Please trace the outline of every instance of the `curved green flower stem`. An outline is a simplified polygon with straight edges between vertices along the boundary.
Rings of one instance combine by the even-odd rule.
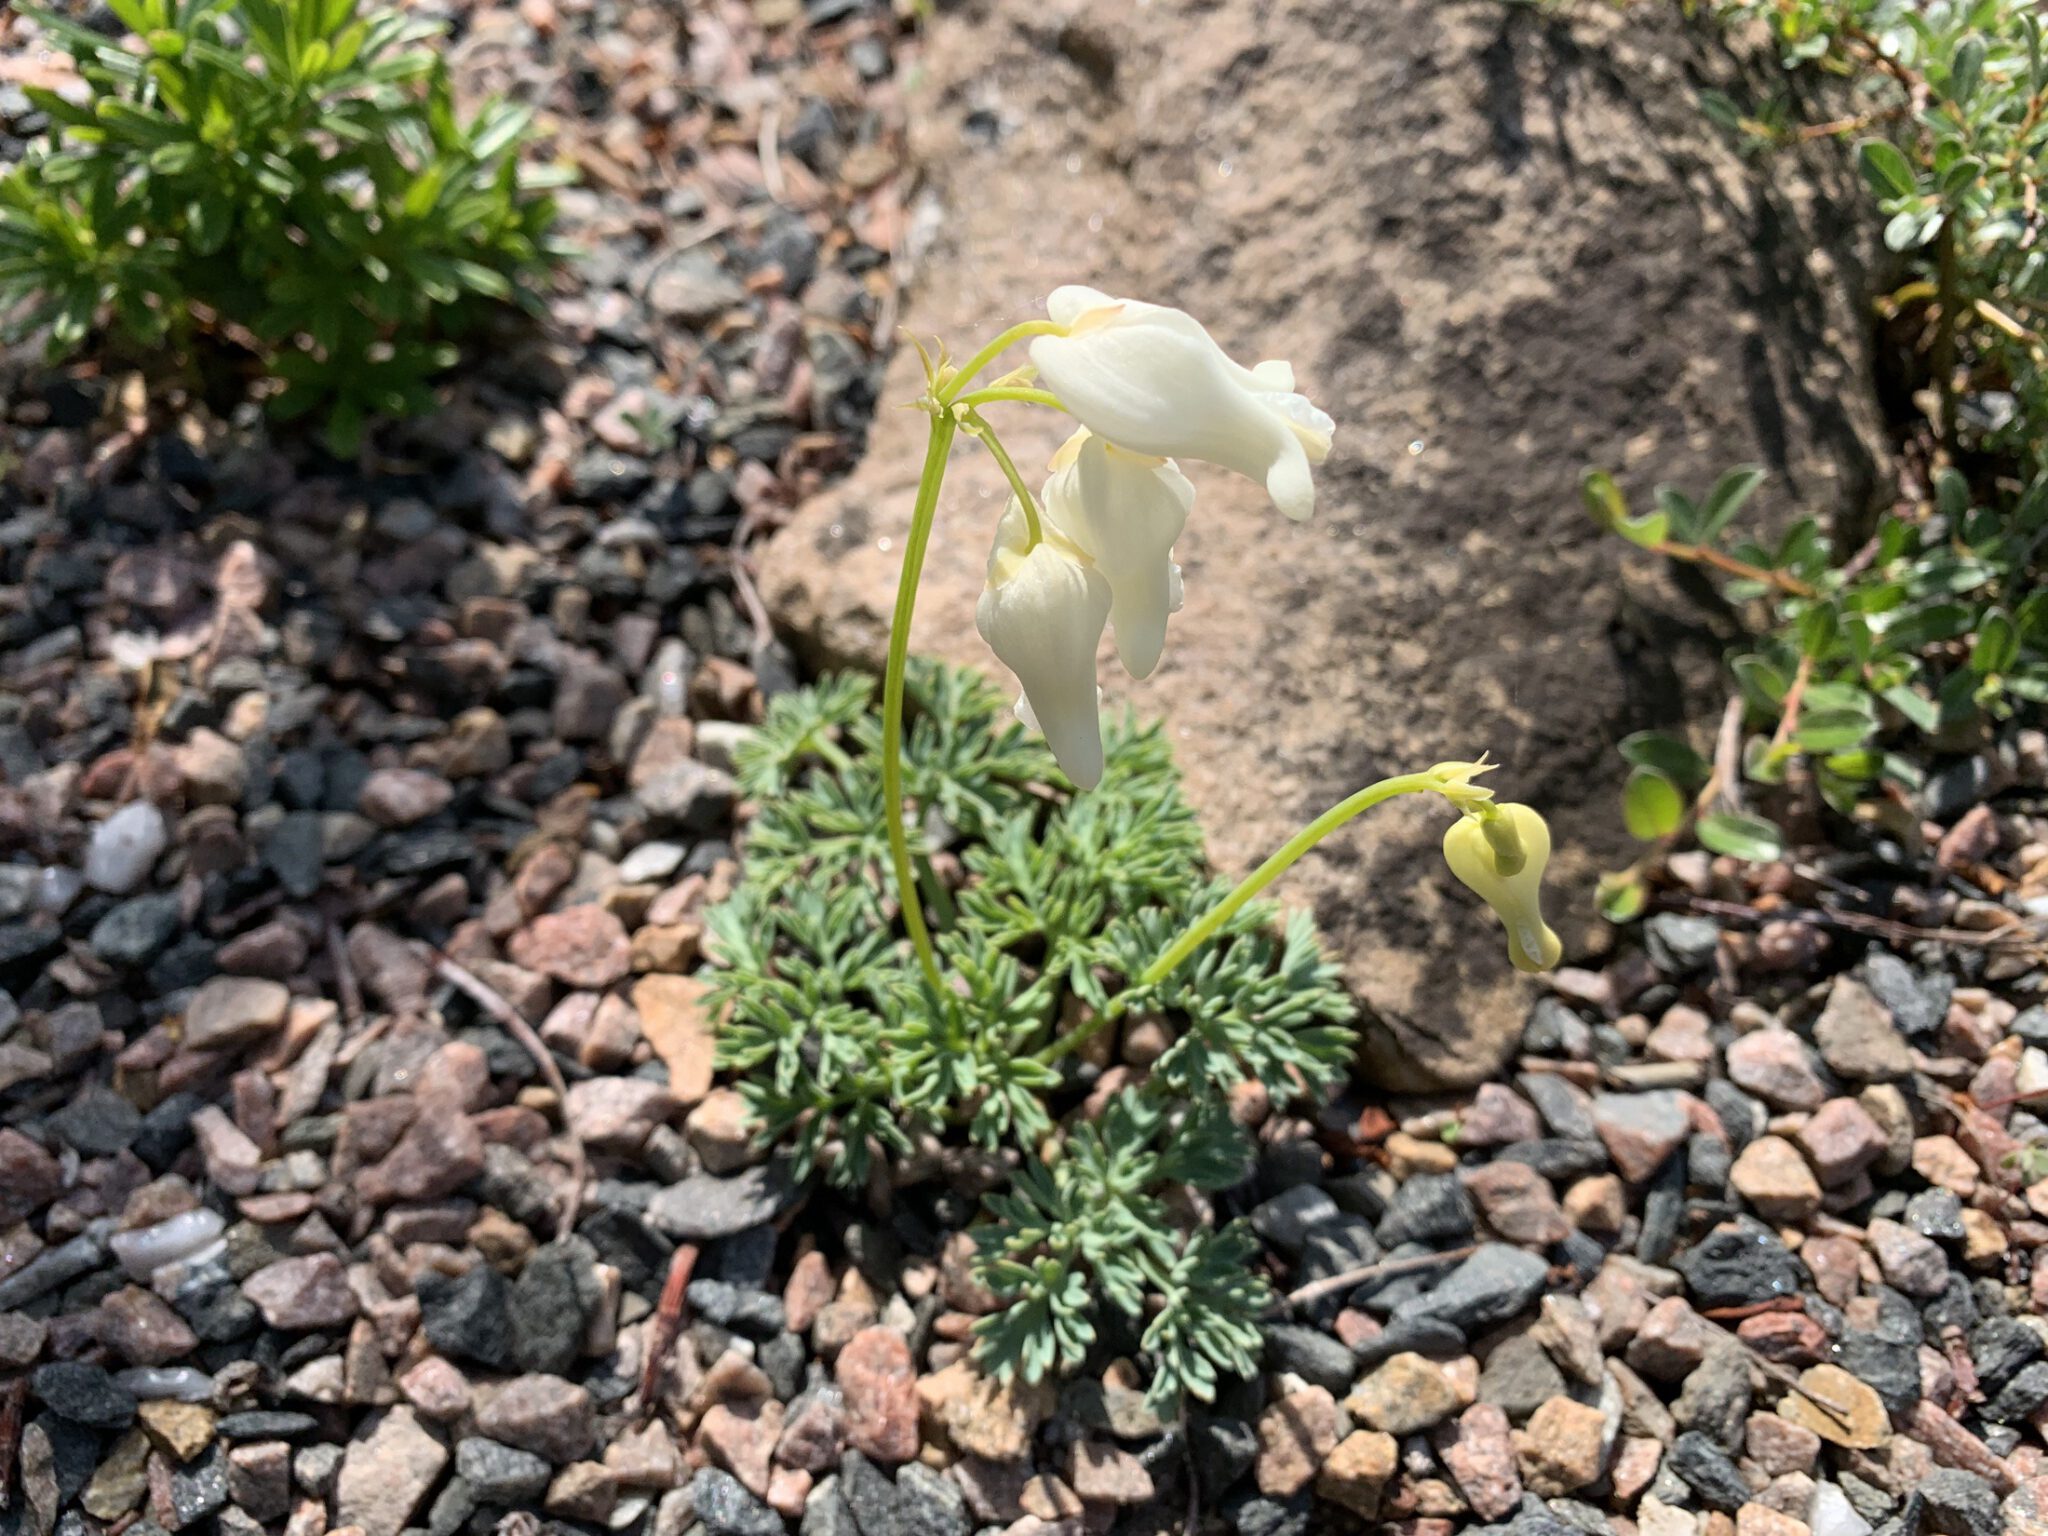
[[[938,395],[938,404],[952,405],[974,378],[1010,346],[1017,342],[1034,336],[1065,334],[1065,328],[1049,320],[1022,322],[997,336],[967,361]]]
[[[1065,412],[1065,406],[1051,391],[1020,386],[1006,386],[998,385],[971,392],[958,398],[953,404],[970,411],[984,404],[999,402],[1017,402],[1041,404]]]
[[[944,981],[926,924],[910,854],[903,813],[902,750],[904,682],[915,601],[947,461],[958,426],[951,411],[935,411],[911,523],[905,539],[903,560],[891,626],[883,687],[882,788],[888,844],[904,923],[925,975],[936,996],[944,994]]]
[[[1154,986],[1167,977],[1241,909],[1325,837],[1366,810],[1399,795],[1421,792],[1442,792],[1445,782],[1435,771],[1391,777],[1365,787],[1310,822],[1181,935],[1137,979],[1139,988]],[[1131,991],[1118,994],[1094,1019],[1063,1036],[1038,1053],[1038,1060],[1048,1064],[1065,1056],[1114,1023]]]
[[[980,439],[997,462],[1022,506],[1027,524],[1029,546],[1035,548],[1044,538],[1039,507],[1033,495],[992,428],[980,414],[970,408],[965,411],[965,430]]]
[[[1440,789],[1440,780],[1431,773],[1395,776],[1367,786],[1313,820],[1242,881],[1230,894],[1201,918],[1148,967],[1138,980],[1148,987],[1162,981],[1236,913],[1330,833],[1372,807],[1399,795]]]

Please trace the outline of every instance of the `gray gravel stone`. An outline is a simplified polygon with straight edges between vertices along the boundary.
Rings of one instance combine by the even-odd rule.
[[[1407,1242],[1454,1243],[1472,1235],[1475,1219],[1472,1204],[1456,1174],[1415,1174],[1402,1184],[1374,1234],[1382,1247],[1391,1248]]]
[[[1327,1192],[1312,1185],[1298,1185],[1262,1203],[1252,1211],[1249,1218],[1251,1226],[1269,1246],[1291,1260],[1299,1258],[1303,1245],[1310,1233],[1323,1223],[1340,1215],[1337,1203]]]
[[[701,1174],[662,1189],[648,1204],[646,1219],[657,1230],[675,1239],[698,1241],[732,1237],[749,1228],[774,1219],[793,1197],[794,1191],[782,1163],[755,1166],[729,1178]]]
[[[1313,1384],[1324,1388],[1341,1397],[1361,1368],[1358,1357],[1340,1341],[1317,1328],[1285,1323],[1273,1323],[1266,1326],[1264,1362],[1268,1370],[1293,1372]]]
[[[97,1429],[121,1429],[134,1422],[137,1401],[132,1394],[117,1385],[103,1367],[80,1361],[57,1361],[39,1367],[30,1378],[31,1393],[53,1411],[71,1422]]]
[[[1986,1480],[1970,1472],[1953,1468],[1940,1468],[1920,1480],[1916,1489],[1924,1500],[1927,1529],[1942,1536],[1997,1536],[2001,1528],[1998,1494]]]
[[[1645,946],[1652,962],[1658,970],[1669,976],[1685,976],[1702,968],[1712,959],[1721,932],[1719,924],[1709,918],[1673,912],[1662,912],[1649,917],[1644,926]]]
[[[690,1484],[692,1502],[697,1518],[709,1536],[784,1536],[786,1528],[781,1516],[751,1493],[735,1478],[721,1470],[706,1468],[698,1471]]]
[[[1677,1258],[1674,1266],[1684,1276],[1694,1304],[1701,1309],[1748,1306],[1798,1293],[1810,1280],[1805,1267],[1765,1226],[1748,1221],[1712,1232]]]
[[[1688,1431],[1678,1436],[1667,1455],[1667,1466],[1692,1489],[1709,1508],[1732,1514],[1751,1498],[1748,1484],[1729,1456],[1706,1435],[1698,1431]]]
[[[1489,1243],[1482,1246],[1431,1290],[1398,1306],[1394,1314],[1396,1321],[1431,1318],[1449,1321],[1467,1332],[1514,1318],[1534,1302],[1546,1284],[1549,1266],[1542,1257],[1504,1244]]]
[[[544,1457],[480,1436],[469,1436],[456,1443],[455,1465],[458,1475],[468,1484],[478,1503],[513,1506],[537,1499],[545,1490],[552,1476],[552,1467]]]

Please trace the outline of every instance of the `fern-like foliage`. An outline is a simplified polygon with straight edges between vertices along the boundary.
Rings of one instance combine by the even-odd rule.
[[[1153,1399],[1164,1410],[1257,1367],[1259,1314],[1270,1299],[1253,1238],[1238,1225],[1193,1225],[1175,1191],[1224,1191],[1245,1178],[1252,1151],[1227,1110],[1232,1087],[1256,1080],[1280,1103],[1320,1092],[1341,1077],[1351,1056],[1350,1004],[1304,915],[1281,926],[1272,905],[1252,903],[1177,972],[1146,988],[1134,978],[1226,889],[1205,877],[1202,839],[1161,732],[1125,723],[1110,734],[1102,784],[1076,795],[1038,739],[1010,720],[1005,698],[972,672],[913,665],[904,764],[921,892],[951,989],[933,997],[903,937],[889,875],[872,683],[843,676],[777,699],[736,766],[757,813],[747,832],[744,883],[711,917],[715,998],[729,1009],[718,1046],[767,1142],[783,1147],[800,1173],[855,1190],[932,1138],[997,1154],[1019,1168],[977,1229],[979,1275],[1007,1304],[978,1327],[979,1360],[995,1374],[1037,1380],[1087,1361],[1107,1314],[1119,1314],[1153,1366]],[[1091,1120],[1083,1114],[1089,1079],[1062,1036],[1131,1017],[1159,1019],[1174,1036],[1165,1054]]]

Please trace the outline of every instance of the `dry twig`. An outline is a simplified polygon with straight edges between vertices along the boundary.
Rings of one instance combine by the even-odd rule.
[[[760,125],[757,150],[764,186],[773,202],[780,204],[787,201],[787,189],[779,159],[778,133],[779,129],[779,108],[771,104],[763,113]]]
[[[652,1417],[656,1400],[656,1386],[662,1369],[680,1333],[685,1309],[687,1287],[699,1251],[694,1244],[683,1243],[676,1250],[658,1302],[653,1325],[648,1335],[640,1388],[639,1416],[642,1423]]]
[[[1760,924],[1773,921],[1803,923],[1883,938],[1894,943],[1933,942],[1960,948],[1993,949],[2042,948],[2043,936],[2023,924],[2003,928],[1979,930],[1919,927],[1896,920],[1869,915],[1791,906],[1766,909],[1743,903],[1672,892],[1660,901],[1660,905],[1724,919]]]
[[[1462,1260],[1478,1251],[1474,1245],[1445,1252],[1378,1262],[1315,1281],[1286,1294],[1283,1299],[1286,1305],[1299,1306],[1376,1279],[1393,1277]]]
[[[563,1130],[569,1147],[570,1185],[557,1230],[563,1237],[574,1230],[587,1170],[587,1158],[583,1144],[567,1114],[567,1086],[557,1064],[536,1032],[501,994],[442,952],[429,948],[436,974],[476,1002],[530,1054],[561,1105]]]

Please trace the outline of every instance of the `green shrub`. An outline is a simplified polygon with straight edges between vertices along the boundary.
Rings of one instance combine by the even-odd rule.
[[[561,253],[548,241],[553,205],[516,163],[531,114],[504,102],[489,103],[466,122],[457,115],[443,65],[427,43],[440,28],[391,9],[363,12],[357,0],[109,0],[132,35],[111,39],[49,11],[22,9],[73,60],[89,92],[80,102],[41,88],[28,93],[51,120],[50,135],[0,182],[0,307],[19,307],[22,331],[46,326],[53,355],[74,351],[104,324],[118,341],[194,360],[238,353],[269,381],[278,416],[320,413],[332,445],[350,451],[369,417],[419,412],[430,404],[429,381],[455,359],[451,340],[490,306],[512,300]]]
[[[714,995],[730,1008],[719,1049],[768,1142],[787,1146],[800,1173],[854,1189],[881,1175],[902,1176],[934,1146],[1015,1172],[978,1229],[980,1275],[1007,1304],[981,1325],[979,1355],[989,1369],[1033,1380],[1078,1365],[1112,1315],[1143,1341],[1159,1402],[1212,1395],[1218,1377],[1254,1371],[1266,1282],[1249,1266],[1257,1245],[1239,1225],[1194,1225],[1176,1189],[1224,1190],[1248,1173],[1252,1148],[1227,1111],[1230,1090],[1254,1079],[1281,1105],[1324,1091],[1349,1068],[1352,1008],[1304,915],[1279,928],[1273,906],[1255,902],[1237,913],[1196,960],[1149,989],[1130,981],[1222,892],[1199,876],[1202,842],[1160,731],[1126,725],[1111,734],[1101,785],[1076,796],[1038,738],[1000,720],[1006,701],[975,674],[912,664],[905,777],[911,802],[929,807],[916,866],[940,953],[958,984],[937,1006],[901,934],[888,887],[879,755],[881,727],[867,679],[843,676],[778,700],[738,766],[758,813],[747,832],[745,881],[709,919],[719,970]],[[1089,1084],[1078,1047],[1119,1016],[1164,1021],[1172,1037],[1139,1086],[1125,1087],[1091,1121],[1076,1113]]]
[[[1821,71],[1845,81],[1855,112],[1807,127],[1781,102],[1747,110],[1710,95],[1707,110],[1759,149],[1815,133],[1861,138],[1857,157],[1888,247],[1906,261],[1905,280],[1880,306],[1921,366],[1927,455],[1936,463],[1920,496],[1890,511],[1867,537],[1806,516],[1770,544],[1739,534],[1734,519],[1763,476],[1747,466],[1728,473],[1701,502],[1659,486],[1650,510],[1633,513],[1611,476],[1588,474],[1584,500],[1598,523],[1641,547],[1719,573],[1726,599],[1754,622],[1729,657],[1746,727],[1740,771],[1755,784],[1810,783],[1822,804],[1847,817],[1887,787],[1917,788],[1929,753],[1978,749],[1995,725],[2048,700],[2048,593],[2041,584],[2048,523],[2048,344],[2032,325],[2048,308],[2048,264],[2035,239],[2038,166],[2048,146],[2048,70],[2038,18],[2024,0],[1719,0],[1708,8],[1723,23],[1766,26],[1788,68]],[[1631,833],[1663,844],[1691,833],[1709,851],[1767,860],[1783,850],[1779,828],[1763,817],[1720,809],[1707,762],[1682,742],[1646,733],[1621,745],[1632,767],[1623,808]],[[1602,902],[1611,917],[1631,917],[1646,901],[1641,865],[1607,881]]]
[[[1890,297],[1890,308],[1923,322],[1921,341],[1936,401],[1935,424],[1947,449],[2008,454],[2040,464],[2044,445],[2038,427],[2048,412],[2043,339],[2034,326],[2048,300],[2048,258],[2036,236],[2039,164],[2048,146],[2048,66],[2037,8],[2027,0],[1713,0],[1714,15],[1728,24],[1759,22],[1769,29],[1788,68],[1816,70],[1846,80],[1854,113],[1807,130],[1782,111],[1747,118],[1722,97],[1707,102],[1716,117],[1768,142],[1819,131],[1859,139],[1859,166],[1882,215],[1884,244],[1913,261],[1913,279]]]

